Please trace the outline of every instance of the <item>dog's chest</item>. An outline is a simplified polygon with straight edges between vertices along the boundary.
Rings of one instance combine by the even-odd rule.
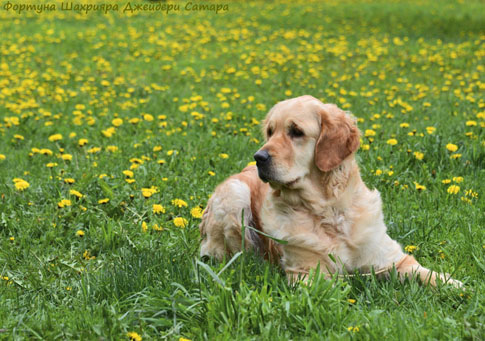
[[[345,244],[348,236],[351,232],[351,224],[350,219],[346,216],[342,210],[332,206],[321,207],[313,213],[303,207],[295,208],[276,202],[267,201],[263,207],[262,214],[262,219],[264,230],[274,237],[288,242],[287,246],[308,249],[308,251],[326,255],[329,253],[339,252]]]

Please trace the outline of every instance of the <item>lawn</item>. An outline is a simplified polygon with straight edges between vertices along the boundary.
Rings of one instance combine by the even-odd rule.
[[[485,134],[485,3],[478,1],[257,1],[222,2],[228,9],[219,11],[186,9],[184,0],[176,12],[124,11],[127,2],[119,2],[118,12],[60,10],[62,2],[50,1],[56,10],[20,10],[20,4],[38,4],[31,1],[9,0],[13,8],[0,7],[0,331],[0,339],[169,339],[173,340],[296,339],[460,339],[479,340],[485,338]],[[282,271],[247,252],[230,262],[198,263],[200,215],[217,183],[248,165],[263,142],[259,124],[277,101],[307,93],[354,113],[363,136],[357,157],[365,183],[381,192],[388,233],[427,267],[449,273],[465,283],[466,291],[445,286],[427,288],[414,281],[382,280],[367,276],[314,280],[312,285],[288,284]]]

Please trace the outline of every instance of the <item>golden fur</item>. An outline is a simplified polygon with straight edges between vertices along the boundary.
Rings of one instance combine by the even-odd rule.
[[[202,237],[201,256],[211,256],[220,259],[241,250],[241,223],[243,211],[245,223],[278,239],[285,240],[289,243],[284,246],[246,228],[245,244],[248,249],[253,249],[267,259],[281,264],[290,278],[307,273],[318,266],[322,272],[327,273],[360,271],[366,274],[372,270],[386,272],[395,266],[401,277],[417,275],[422,281],[435,285],[437,278],[461,287],[460,282],[422,267],[414,258],[403,253],[401,246],[387,235],[384,222],[380,195],[377,190],[369,190],[361,179],[358,166],[354,157],[360,143],[359,132],[353,118],[333,104],[324,104],[312,96],[302,96],[277,103],[269,112],[263,125],[266,142],[260,150],[271,158],[248,167],[240,173],[232,176],[217,187],[204,213],[200,227]]]

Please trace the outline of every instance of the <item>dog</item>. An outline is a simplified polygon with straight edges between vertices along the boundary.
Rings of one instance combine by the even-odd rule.
[[[281,101],[271,108],[263,123],[263,131],[266,142],[254,155],[256,165],[248,166],[240,173],[230,177],[218,186],[208,202],[199,227],[202,239],[200,256],[221,259],[241,251],[243,236],[245,248],[253,250],[269,261],[280,263],[290,281],[307,277],[313,268],[329,276],[334,273],[347,274],[357,271],[364,274],[388,274],[395,268],[400,278],[417,277],[423,282],[435,286],[439,280],[461,288],[462,283],[445,274],[434,272],[420,265],[413,256],[404,253],[400,245],[387,234],[383,216],[380,193],[376,190],[369,190],[362,180],[354,155],[360,146],[360,133],[353,117],[333,104],[323,104],[320,100],[308,95]],[[246,228],[242,237],[242,223],[253,228]],[[282,245],[273,239],[286,241]]]

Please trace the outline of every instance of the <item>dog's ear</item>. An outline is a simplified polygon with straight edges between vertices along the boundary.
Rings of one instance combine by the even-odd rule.
[[[320,112],[321,120],[321,128],[320,135],[317,141],[315,149],[315,164],[321,171],[326,172],[331,170],[338,166],[342,161],[359,148],[360,142],[360,136],[359,131],[354,120],[347,114],[334,105],[325,105],[325,108],[321,108]]]

